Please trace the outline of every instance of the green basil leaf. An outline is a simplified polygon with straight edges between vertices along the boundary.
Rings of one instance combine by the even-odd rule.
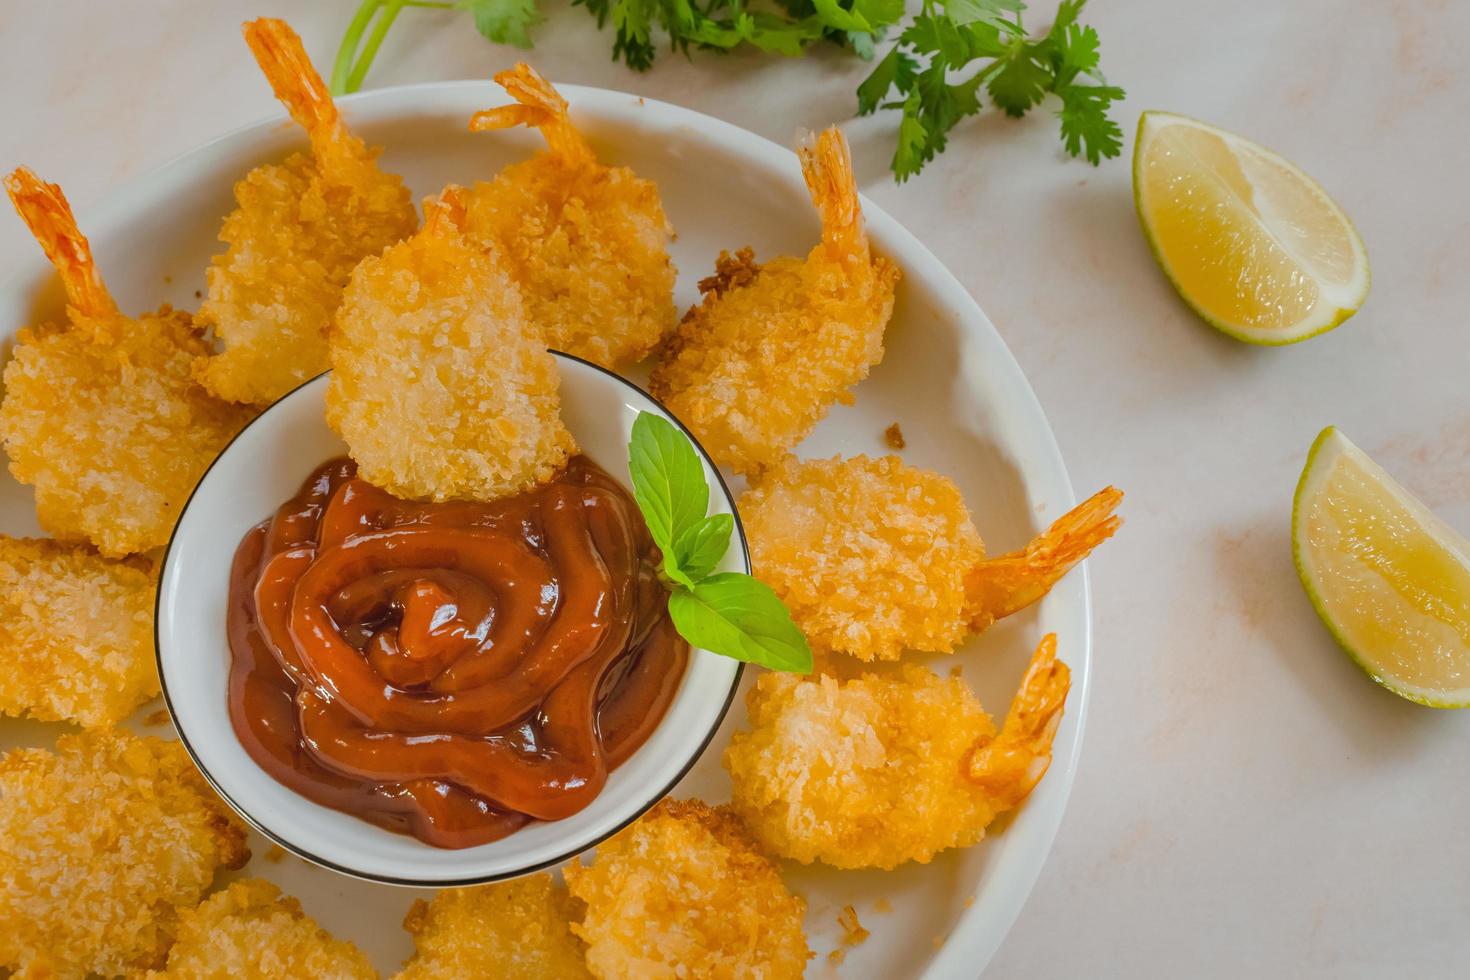
[[[734,526],[733,516],[729,514],[715,514],[707,517],[684,531],[674,542],[674,553],[679,570],[691,581],[681,583],[692,587],[696,583],[710,575],[728,551]]]
[[[749,576],[738,573],[721,573],[698,582],[693,589],[678,588],[669,595],[669,613],[678,632],[694,646],[742,661],[759,664],[773,669],[808,674],[813,668],[812,653],[804,636],[792,620],[786,607],[768,586]]]
[[[676,552],[673,544],[683,532],[703,519],[708,508],[708,490],[703,467],[690,441],[677,427],[662,417],[643,411],[634,422],[629,447],[629,465],[635,496],[654,541],[665,554],[667,562]]]

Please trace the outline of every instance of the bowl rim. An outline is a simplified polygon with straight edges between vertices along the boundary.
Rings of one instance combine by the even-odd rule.
[[[153,641],[155,666],[158,672],[162,697],[178,738],[200,774],[242,820],[273,843],[311,863],[356,879],[404,887],[437,888],[472,886],[514,879],[563,864],[621,832],[666,798],[702,758],[723,725],[738,692],[747,664],[738,660],[720,708],[708,728],[669,782],[591,841],[545,860],[500,872],[443,878],[405,878],[352,868],[320,856],[280,835],[261,822],[222,785],[195,749],[170,696],[164,664],[162,632],[156,624],[161,623],[166,590],[161,587],[186,513],[209,475],[245,432],[284,402],[330,375],[330,368],[298,384],[257,414],[236,432],[205,469],[181,508],[158,566],[158,588],[155,596]],[[641,394],[681,430],[714,475],[734,519],[734,538],[739,544],[741,562],[747,575],[752,574],[749,546],[734,497],[720,469],[685,424],[657,398],[623,375],[576,355],[549,348],[551,355],[579,363]],[[358,815],[306,800],[346,819],[373,826]],[[691,654],[703,649],[691,647]],[[420,841],[425,848],[434,846]]]

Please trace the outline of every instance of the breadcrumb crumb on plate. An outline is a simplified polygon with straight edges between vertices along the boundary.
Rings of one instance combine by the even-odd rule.
[[[176,941],[169,952],[166,969],[145,974],[146,980],[298,980],[376,980],[378,973],[357,945],[333,937],[303,912],[297,899],[283,895],[276,885],[260,879],[243,879],[210,896],[197,907],[180,913]]]
[[[802,930],[806,902],[788,892],[774,864],[761,853],[727,807],[711,808],[701,802],[664,800],[626,830],[600,846],[591,866],[576,861],[563,869],[571,894],[588,905],[584,919],[572,929],[588,943],[587,963],[594,976],[607,980],[687,977],[776,979],[800,977],[811,954]]]
[[[571,931],[570,922],[577,911],[565,888],[544,872],[508,882],[480,887],[443,890],[430,901],[416,900],[403,925],[413,935],[416,952],[394,980],[456,980],[463,977],[492,976],[500,980],[572,980],[590,976],[584,962],[583,944]]]
[[[85,727],[106,727],[120,722],[160,691],[153,646],[155,581],[150,563],[139,558],[121,560],[105,559],[88,546],[65,544],[46,539],[22,539],[0,536],[0,714],[29,717],[45,721],[72,721]]]
[[[327,421],[346,441],[364,479],[402,498],[441,501],[453,499],[493,500],[527,490],[552,477],[577,448],[559,416],[558,370],[538,331],[528,321],[520,295],[495,250],[482,248],[465,238],[463,196],[459,188],[449,188],[438,200],[427,202],[425,227],[415,236],[362,263],[354,271],[331,337],[333,370],[326,395]]]
[[[240,868],[249,857],[244,826],[206,784],[179,743],[118,730],[61,736],[54,751],[18,748],[0,757],[0,924],[0,965],[26,975],[80,978],[91,972],[109,975],[161,967],[178,930],[179,910],[196,905],[220,868]]]

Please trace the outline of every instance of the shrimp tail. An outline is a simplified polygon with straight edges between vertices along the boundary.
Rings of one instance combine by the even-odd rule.
[[[970,571],[965,580],[967,614],[973,631],[981,632],[997,620],[1012,614],[1042,598],[1062,577],[1121,526],[1122,520],[1113,513],[1123,499],[1123,493],[1110,485],[1061,517],[1046,531],[1023,549],[981,562]]]
[[[1020,804],[1036,786],[1049,768],[1055,734],[1061,720],[1070,686],[1070,668],[1057,658],[1056,634],[1047,634],[1037,647],[999,735],[986,735],[972,745],[961,765],[961,775],[984,792],[998,810],[1012,809]]]
[[[27,168],[20,167],[5,177],[6,189],[17,212],[29,228],[62,280],[71,306],[77,314],[90,318],[102,318],[116,315],[118,310],[103,281],[93,259],[88,241],[78,228],[70,207],[60,187],[43,181]]]
[[[867,264],[869,251],[848,144],[841,131],[834,125],[814,137],[808,136],[799,148],[802,172],[812,200],[820,213],[824,244],[838,256],[854,255]]]
[[[437,238],[451,238],[463,232],[466,226],[466,214],[467,200],[464,188],[453,184],[445,186],[439,195],[425,199],[423,203],[425,217],[422,234]]]
[[[515,104],[477,112],[470,120],[469,129],[475,132],[503,129],[523,125],[539,128],[552,153],[569,164],[590,164],[596,161],[590,146],[569,120],[567,102],[548,81],[526,63],[518,62],[513,69],[497,73],[493,79],[516,100]]]
[[[312,64],[298,35],[284,20],[261,18],[243,24],[244,37],[276,97],[287,109],[292,118],[307,131],[317,156],[329,155],[334,148],[344,143],[347,135],[328,88]]]

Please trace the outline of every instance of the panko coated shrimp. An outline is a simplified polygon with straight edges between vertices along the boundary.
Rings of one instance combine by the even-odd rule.
[[[998,815],[1019,805],[1045,774],[1071,680],[1066,665],[1057,660],[1055,635],[1042,639],[1000,732],[962,678],[941,678],[926,668],[908,663],[896,673],[868,674],[844,681],[829,675],[762,674],[747,696],[751,729],[734,734],[723,761],[732,778],[732,807],[768,852],[805,863],[817,861],[839,868],[891,868],[909,861],[926,863],[942,850],[975,844]]]
[[[118,560],[104,558],[89,546],[0,535],[0,646],[6,666],[0,673],[0,714],[29,717],[45,721],[71,721],[91,729],[119,724],[137,707],[159,693],[160,685],[154,657],[154,579],[151,564],[140,556]]]
[[[817,652],[846,654],[863,661],[899,659],[904,650],[948,653],[976,632],[1042,598],[1057,581],[1122,524],[1113,513],[1123,494],[1110,486],[1062,517],[1023,549],[989,559],[957,486],[944,476],[903,463],[897,456],[820,459],[787,458],[759,475],[738,502],[756,575],[776,590]]]
[[[571,929],[587,943],[586,965],[599,980],[635,980],[683,977],[779,980],[800,979],[811,956],[803,930],[806,901],[788,891],[772,861],[757,849],[753,840],[729,807],[712,808],[697,800],[664,800],[625,830],[599,845],[591,866],[574,861],[562,869],[572,896],[585,904],[586,912]]]
[[[465,977],[494,977],[498,980],[580,980],[591,977],[584,962],[584,945],[571,931],[570,921],[578,913],[565,887],[544,872],[514,880],[481,886],[442,890],[430,901],[416,900],[403,923],[414,939],[415,953],[393,980],[458,980]]]
[[[53,751],[37,748],[14,749],[0,757],[0,973],[9,968],[19,977],[73,977],[130,975],[162,966],[179,928],[179,913],[199,902],[221,868],[241,868],[250,857],[244,825],[207,784],[180,743],[114,729],[60,736]]]
[[[518,102],[475,114],[469,125],[473,131],[495,130],[520,125],[539,127],[549,150],[506,168],[491,181],[476,184],[467,203],[469,234],[502,248],[508,270],[520,285],[530,319],[544,330],[548,345],[610,368],[644,358],[675,325],[674,270],[667,249],[672,232],[655,184],[624,167],[604,167],[567,116],[567,101],[533,69],[523,63],[494,77]]]
[[[191,364],[208,349],[190,315],[166,307],[133,319],[122,314],[108,292],[61,189],[21,167],[4,180],[10,199],[57,270],[68,296],[67,322],[19,330],[12,358],[4,368],[5,395],[0,405],[0,434],[15,478],[34,487],[39,522],[53,536],[70,541],[91,541],[105,556],[118,557],[163,546],[197,480],[250,415],[246,410],[214,399],[193,379]]]
[[[333,370],[326,396],[327,421],[344,438],[363,478],[402,498],[441,501],[453,499],[491,500],[521,492],[553,477],[576,448],[560,417],[559,373],[539,331],[529,323],[516,286],[504,269],[497,250],[483,248],[465,237],[463,189],[451,186],[437,199],[425,202],[426,220],[421,232],[357,266],[347,289],[332,332],[331,355]]]
[[[283,21],[265,18],[244,24],[244,36],[275,93],[310,139],[311,151],[294,153],[282,163],[258,166],[235,185],[236,209],[224,221],[219,238],[229,246],[208,270],[208,295],[199,312],[200,321],[212,329],[223,351],[198,361],[197,375],[214,394],[232,401],[264,406],[328,368],[327,331],[354,265],[412,233],[418,222],[410,195],[399,176],[383,172],[375,162],[378,153],[348,132],[322,80],[312,66],[296,33]]]
[[[139,980],[296,980],[310,977],[319,980],[377,980],[378,974],[364,953],[353,943],[335,938],[305,913],[296,899],[282,894],[276,885],[258,878],[236,880],[195,907],[180,914],[177,940],[169,951],[166,969],[146,974]]]
[[[717,462],[745,474],[775,463],[820,421],[834,402],[851,402],[849,390],[883,357],[883,335],[892,311],[899,270],[889,260],[870,254],[846,140],[835,126],[801,149],[801,164],[810,194],[822,217],[822,242],[803,259],[782,256],[758,265],[750,248],[719,256],[715,276],[700,282],[703,303],[691,309],[665,344],[650,381],[651,389],[690,428]]]

